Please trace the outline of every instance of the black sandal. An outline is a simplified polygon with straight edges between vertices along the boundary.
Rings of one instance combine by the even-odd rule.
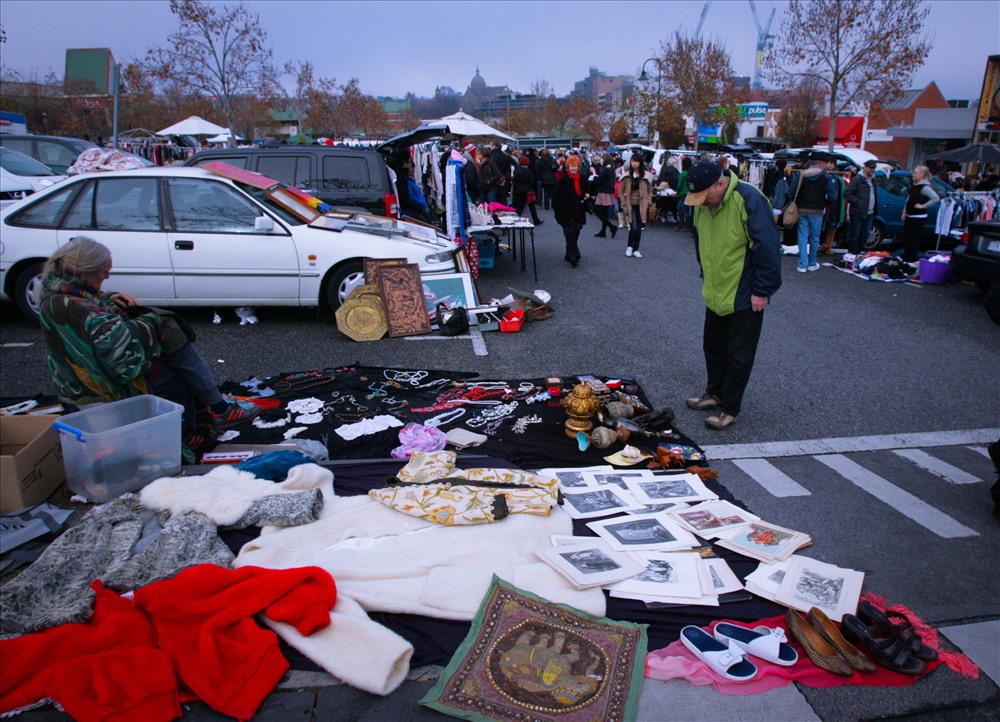
[[[845,638],[854,645],[863,644],[878,664],[890,670],[911,675],[922,675],[926,670],[926,663],[915,656],[904,642],[890,630],[885,630],[879,625],[867,626],[858,617],[848,614],[843,617],[841,630]]]
[[[903,614],[888,610],[884,612],[868,602],[861,602],[858,607],[858,617],[867,624],[883,627],[902,640],[903,644],[918,658],[925,661],[932,661],[938,659],[938,654],[935,649],[925,644],[915,630],[911,621]]]

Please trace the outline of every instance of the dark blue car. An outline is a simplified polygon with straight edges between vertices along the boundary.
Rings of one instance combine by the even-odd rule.
[[[876,249],[885,241],[892,239],[901,240],[903,228],[902,215],[912,183],[912,171],[893,171],[887,176],[881,172],[876,173],[874,181],[878,188],[878,207],[866,250]],[[935,229],[939,204],[928,209],[928,218],[925,224],[920,245],[933,247],[937,243]],[[932,187],[941,198],[956,190],[937,178],[931,178]],[[941,246],[945,245],[947,239],[945,235],[941,239]]]

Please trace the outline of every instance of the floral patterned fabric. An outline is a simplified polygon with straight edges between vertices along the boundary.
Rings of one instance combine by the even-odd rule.
[[[462,470],[455,467],[456,453],[439,451],[430,453],[414,452],[409,462],[397,475],[398,482],[385,488],[368,491],[371,497],[401,512],[443,525],[490,523],[504,518],[510,513],[523,513],[547,516],[559,501],[558,481],[515,469],[479,468]]]

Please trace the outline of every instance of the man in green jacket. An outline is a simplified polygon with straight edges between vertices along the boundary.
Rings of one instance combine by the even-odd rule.
[[[764,309],[781,284],[781,256],[779,236],[769,201],[752,185],[738,180],[735,174],[710,161],[698,161],[687,175],[688,190],[685,203],[693,207],[697,255],[703,279],[703,297],[706,304],[703,343],[707,372],[706,391],[701,396],[687,399],[688,406],[697,410],[715,410],[704,422],[710,428],[722,430],[735,423],[754,362],[762,325]]]

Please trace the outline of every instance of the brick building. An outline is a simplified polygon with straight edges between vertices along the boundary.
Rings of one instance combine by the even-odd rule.
[[[873,104],[869,110],[865,147],[869,151],[881,158],[898,162],[905,167],[911,162],[914,138],[905,136],[893,136],[888,133],[889,128],[914,127],[917,109],[948,109],[949,104],[935,83],[931,82],[926,88],[907,90],[897,99],[884,105]]]

